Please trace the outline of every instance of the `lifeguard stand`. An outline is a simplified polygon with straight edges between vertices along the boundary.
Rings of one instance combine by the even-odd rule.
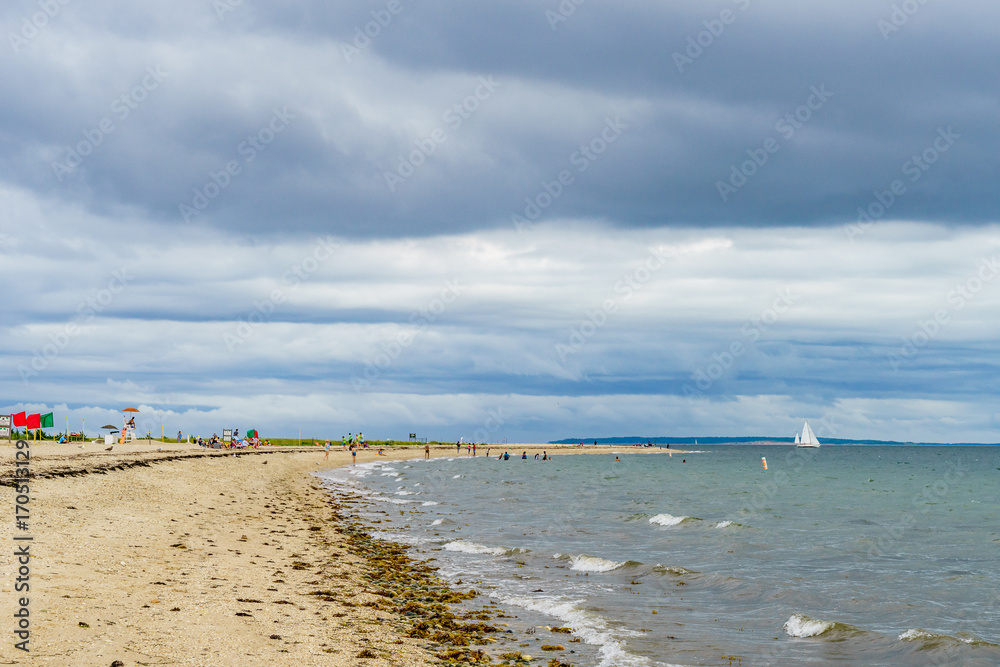
[[[136,430],[134,414],[139,412],[139,410],[135,408],[127,408],[123,410],[125,414],[123,418],[123,426],[119,440],[121,444],[132,442],[136,440]]]

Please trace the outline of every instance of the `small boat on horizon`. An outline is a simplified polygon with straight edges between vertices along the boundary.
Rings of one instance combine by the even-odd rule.
[[[811,429],[808,423],[808,420],[805,420],[801,435],[796,432],[795,440],[795,444],[797,447],[810,448],[816,448],[820,447],[820,442]]]

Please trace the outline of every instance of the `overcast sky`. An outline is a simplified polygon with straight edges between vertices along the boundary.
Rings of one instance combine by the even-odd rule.
[[[100,426],[135,404],[148,430],[208,435],[225,427],[257,428],[265,435],[335,437],[360,430],[373,437],[530,441],[628,435],[793,435],[807,417],[820,437],[998,442],[1000,237],[996,211],[1000,164],[1000,5],[990,2],[724,0],[715,2],[366,2],[179,0],[170,3],[52,0],[0,4],[0,272],[4,287],[0,411],[55,411],[56,427]]]

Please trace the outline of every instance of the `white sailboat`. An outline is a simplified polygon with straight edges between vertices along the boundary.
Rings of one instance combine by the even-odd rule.
[[[796,446],[801,447],[816,448],[820,447],[820,442],[811,429],[807,420],[804,423],[803,429],[801,435],[796,434]]]

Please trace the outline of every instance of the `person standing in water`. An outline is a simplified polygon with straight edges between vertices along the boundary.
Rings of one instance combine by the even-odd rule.
[[[425,459],[429,459],[429,453],[430,451],[429,444],[425,444],[424,451],[425,455]]]

